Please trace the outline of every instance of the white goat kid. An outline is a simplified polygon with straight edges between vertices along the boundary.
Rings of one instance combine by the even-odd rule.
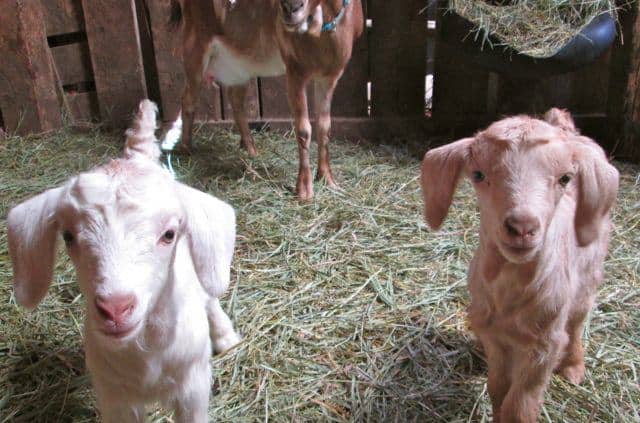
[[[606,254],[611,224],[609,215],[615,201],[619,178],[617,170],[609,164],[602,149],[590,139],[579,135],[568,112],[552,109],[547,114],[544,121],[525,116],[503,119],[476,135],[430,151],[423,157],[422,180],[426,220],[431,227],[438,228],[446,217],[459,176],[465,173],[474,184],[480,209],[480,243],[469,269],[468,280],[471,297],[469,313],[472,328],[484,346],[488,364],[488,389],[493,405],[494,422],[536,422],[545,388],[554,370],[573,383],[581,383],[585,370],[581,337],[585,319],[594,302],[597,289],[603,277],[603,261]]]
[[[63,186],[49,190],[13,208],[8,215],[9,248],[13,264],[15,294],[18,302],[28,308],[34,308],[45,296],[52,279],[56,241],[60,232],[76,269],[80,289],[86,301],[84,340],[87,366],[91,374],[103,420],[107,422],[144,421],[146,403],[159,400],[174,410],[178,422],[206,422],[211,382],[211,341],[216,351],[225,351],[240,342],[230,320],[221,307],[218,298],[228,288],[235,238],[235,214],[231,207],[218,199],[177,182],[158,164],[159,152],[154,134],[156,126],[156,106],[147,99],[141,103],[133,128],[128,130],[124,157],[72,178]]]

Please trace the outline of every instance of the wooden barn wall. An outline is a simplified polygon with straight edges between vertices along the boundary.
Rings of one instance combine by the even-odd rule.
[[[179,32],[169,32],[169,0],[35,0],[30,2],[6,2],[0,34],[9,33],[15,38],[4,37],[0,49],[6,62],[0,69],[0,123],[10,130],[37,132],[59,127],[66,118],[72,122],[97,121],[116,127],[126,126],[139,100],[148,96],[159,103],[163,121],[174,119],[179,111],[185,78],[181,60],[181,37]],[[612,55],[608,53],[595,63],[576,72],[545,79],[535,84],[524,84],[475,67],[453,48],[438,42],[438,33],[447,30],[427,23],[438,19],[435,3],[424,0],[407,0],[391,4],[381,0],[363,0],[364,15],[370,24],[354,47],[353,57],[337,88],[332,108],[338,133],[341,124],[350,124],[364,134],[376,134],[380,128],[392,128],[400,135],[414,124],[427,135],[431,131],[473,130],[499,115],[528,112],[542,112],[552,106],[568,108],[590,126],[602,129],[608,110],[617,110],[612,104],[618,101],[608,95],[611,82]],[[247,101],[251,120],[288,122],[290,118],[284,77],[256,78],[251,82]],[[232,115],[228,93],[217,86],[202,86],[197,120],[212,122],[231,121]],[[434,76],[432,103],[425,100],[425,77],[428,73]],[[313,88],[309,86],[309,105],[313,110]],[[16,24],[21,21],[32,23],[28,26]],[[21,30],[25,36],[15,36]]]

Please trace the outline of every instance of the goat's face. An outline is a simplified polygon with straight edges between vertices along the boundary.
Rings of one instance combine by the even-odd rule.
[[[134,337],[144,321],[149,310],[153,308],[169,277],[175,253],[175,247],[183,228],[183,213],[176,197],[173,182],[169,176],[157,170],[151,174],[147,170],[140,172],[133,163],[117,160],[94,172],[82,174],[70,182],[54,216],[57,227],[65,242],[67,251],[75,266],[80,287],[87,303],[88,330],[96,330],[103,336],[124,340]],[[109,172],[117,167],[117,172]]]
[[[567,190],[573,190],[573,180],[577,171],[572,145],[561,130],[542,121],[521,117],[516,117],[498,122],[479,134],[470,146],[466,172],[476,191],[481,215],[481,225],[485,234],[507,260],[518,263],[529,261],[535,257],[542,246],[549,226],[559,201]]]
[[[545,121],[524,116],[503,119],[476,135],[427,152],[423,161],[421,181],[425,205],[425,218],[431,227],[438,228],[446,217],[459,177],[465,173],[474,185],[479,202],[482,235],[508,260],[517,263],[528,262],[538,256],[561,198],[570,194],[576,201],[574,224],[579,245],[586,245],[596,240],[615,200],[618,184],[618,171],[607,162],[603,151],[595,142],[579,135],[568,112],[552,108],[545,117]]]
[[[185,255],[175,256],[178,243],[187,246],[196,277],[207,295],[217,298],[228,288],[235,238],[235,213],[229,205],[209,195],[174,180],[158,163],[160,152],[154,135],[156,108],[152,101],[142,100],[132,128],[128,130],[123,157],[73,178],[61,187],[49,189],[15,206],[7,216],[8,245],[13,267],[15,297],[19,304],[32,309],[45,297],[52,279],[56,253],[56,241],[61,235],[76,269],[81,290],[87,302],[87,329],[116,343],[133,339],[145,324],[150,313],[160,310],[159,296],[171,299],[174,261]]]
[[[309,20],[313,18],[314,12],[319,3],[317,0],[280,0],[280,10],[282,22],[287,30],[293,32],[306,32],[309,24]]]

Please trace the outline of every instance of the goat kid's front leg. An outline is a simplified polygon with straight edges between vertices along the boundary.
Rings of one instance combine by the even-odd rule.
[[[236,345],[241,342],[241,338],[234,330],[232,322],[222,308],[218,299],[214,298],[208,301],[207,307],[210,335],[214,350],[219,353],[222,353],[232,348]]]
[[[313,197],[313,183],[310,166],[309,157],[309,151],[311,135],[311,127],[308,110],[306,91],[306,87],[308,79],[287,73],[287,90],[288,98],[294,121],[299,154],[299,170],[296,187],[296,191],[297,195],[300,200],[311,200]]]
[[[255,157],[257,154],[255,143],[249,128],[247,114],[246,99],[248,84],[243,85],[233,86],[228,88],[235,121],[241,136],[241,147],[244,148],[251,157]]]
[[[547,386],[560,353],[565,346],[553,345],[548,352],[542,353],[540,358],[530,356],[529,352],[521,352],[513,357],[512,375],[517,375],[513,380],[508,392],[502,403],[500,411],[500,423],[536,423],[539,415],[544,393]]]
[[[211,381],[211,367],[209,363],[208,356],[199,363],[191,368],[188,375],[182,382],[182,387],[180,396],[176,397],[174,402],[175,418],[176,423],[204,423],[208,422],[208,409]]]
[[[573,384],[579,384],[583,382],[585,375],[584,352],[582,341],[582,336],[586,317],[594,301],[593,297],[585,304],[583,309],[571,316],[567,324],[567,332],[569,339],[563,358],[556,370],[557,373]]]
[[[485,338],[481,339],[486,354],[488,365],[488,375],[487,388],[491,399],[493,414],[493,423],[501,423],[500,412],[503,401],[509,390],[511,383],[509,356],[500,346],[494,344]]]
[[[145,408],[143,405],[123,403],[110,401],[108,400],[97,392],[97,399],[98,407],[101,417],[101,421],[105,423],[140,423],[145,422],[146,417]]]
[[[336,76],[315,80],[314,87],[314,102],[316,117],[315,128],[315,132],[318,145],[318,167],[316,180],[320,180],[324,179],[329,187],[338,188],[332,173],[330,165],[329,150],[328,146],[331,126],[331,104],[334,91],[341,74]]]

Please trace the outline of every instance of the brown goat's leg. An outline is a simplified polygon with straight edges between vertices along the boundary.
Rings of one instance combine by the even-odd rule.
[[[313,184],[309,160],[309,151],[311,135],[311,125],[309,119],[306,91],[307,79],[289,74],[287,76],[287,90],[290,107],[294,118],[295,131],[298,144],[299,158],[299,172],[297,180],[296,189],[297,196],[301,200],[311,200],[313,197]]]
[[[193,48],[189,49],[187,43],[184,46],[184,65],[186,78],[186,82],[182,100],[182,118],[183,124],[181,141],[176,147],[178,152],[190,153],[192,146],[192,136],[196,105],[199,99],[201,89],[205,56],[205,51],[201,48]]]
[[[324,179],[329,187],[338,187],[331,172],[328,144],[331,126],[331,106],[333,94],[340,75],[336,77],[323,78],[315,81],[314,100],[316,117],[315,126],[315,132],[318,145],[318,167],[316,180]]]
[[[250,156],[253,157],[257,155],[257,152],[254,140],[249,129],[246,107],[246,96],[248,84],[243,85],[233,86],[228,88],[235,121],[241,136],[241,147],[245,149]]]
[[[559,374],[570,382],[576,384],[580,384],[584,379],[585,374],[584,353],[582,342],[582,335],[585,321],[589,308],[590,310],[593,299],[584,312],[580,312],[573,315],[567,325],[567,330],[569,338],[569,342],[566,349],[565,354],[556,371]]]

